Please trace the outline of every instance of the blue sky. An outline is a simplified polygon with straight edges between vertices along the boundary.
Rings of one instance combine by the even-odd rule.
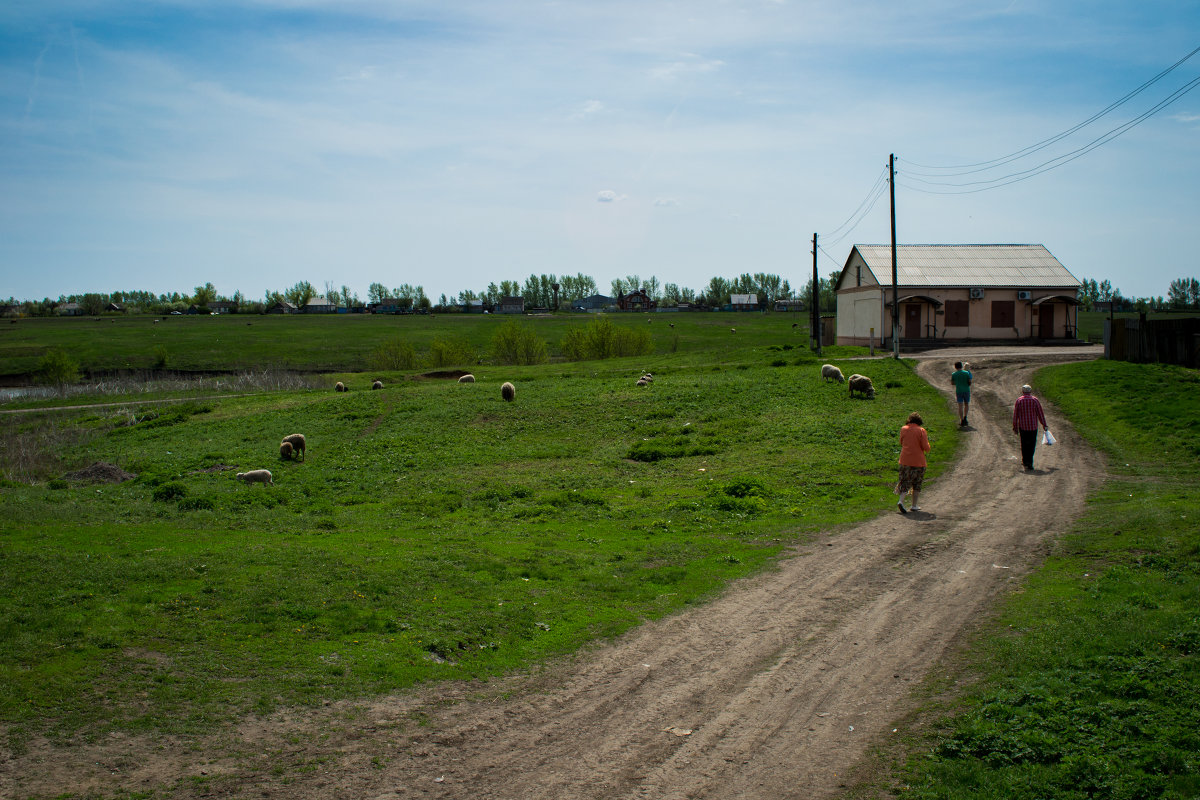
[[[189,292],[205,282],[256,299],[300,281],[347,286],[364,297],[371,282],[422,285],[430,298],[542,273],[591,275],[605,292],[613,278],[637,275],[701,290],[713,276],[778,273],[800,288],[811,275],[811,238],[820,234],[822,276],[842,266],[852,244],[890,241],[887,194],[869,195],[892,153],[897,155],[897,232],[900,243],[1042,243],[1078,277],[1108,278],[1128,296],[1165,295],[1171,279],[1200,275],[1200,90],[1188,93],[1126,133],[1062,166],[1008,186],[970,193],[939,185],[1017,173],[1089,144],[1200,77],[1200,53],[1110,114],[1038,153],[981,174],[952,178],[928,167],[977,163],[1008,155],[1082,123],[1200,46],[1200,5],[1193,0],[791,2],[787,0],[563,0],[559,2],[267,0],[241,3],[11,0],[0,6],[0,297],[30,298],[122,289]]]

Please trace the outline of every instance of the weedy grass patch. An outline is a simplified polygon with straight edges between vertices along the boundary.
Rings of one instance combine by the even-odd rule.
[[[959,435],[947,403],[900,361],[868,362],[877,385],[897,384],[870,402],[848,400],[844,386],[821,383],[816,357],[780,367],[745,322],[746,339],[710,351],[512,367],[476,366],[474,385],[402,372],[385,375],[382,391],[287,390],[200,401],[132,418],[120,407],[49,417],[77,445],[57,462],[61,469],[108,462],[138,476],[119,484],[55,483],[54,473],[0,487],[7,513],[0,522],[0,680],[10,690],[0,696],[0,712],[13,747],[35,733],[66,736],[115,728],[191,731],[236,714],[335,698],[368,696],[445,678],[484,678],[522,668],[705,599],[734,579],[761,569],[807,533],[871,516],[889,505],[901,422],[911,409],[922,408],[935,442],[954,443]],[[277,443],[295,431],[308,437],[304,460],[281,461]],[[233,475],[254,468],[271,469],[275,485],[243,485]],[[934,450],[931,471],[937,473],[954,452],[948,445]],[[499,398],[503,380],[518,385],[515,402]],[[634,384],[647,369],[657,376],[651,387]]]
[[[913,759],[899,788],[900,796],[922,798],[1115,798],[1127,800],[1200,797],[1200,615],[1196,604],[1200,582],[1200,435],[1197,373],[1177,367],[1099,361],[1042,369],[1036,380],[1082,434],[1108,454],[1113,477],[1090,498],[1087,514],[1058,544],[1047,564],[1008,602],[994,630],[977,646],[971,662],[984,678],[929,743],[929,755]]]

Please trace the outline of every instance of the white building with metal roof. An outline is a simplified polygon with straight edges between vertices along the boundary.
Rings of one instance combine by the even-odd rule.
[[[1041,244],[1001,244],[997,245],[896,245],[896,282],[899,310],[899,334],[902,342],[929,343],[934,341],[1075,339],[1079,281]],[[891,346],[893,289],[891,245],[853,245],[836,286],[838,344]]]

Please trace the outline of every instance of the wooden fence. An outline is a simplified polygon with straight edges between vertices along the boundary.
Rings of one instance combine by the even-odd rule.
[[[1149,319],[1137,318],[1106,320],[1104,330],[1105,358],[1140,363],[1158,362],[1181,365],[1195,368],[1200,367],[1200,318],[1168,319]]]

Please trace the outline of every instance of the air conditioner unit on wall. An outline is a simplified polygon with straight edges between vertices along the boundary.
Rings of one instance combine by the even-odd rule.
[[[969,295],[971,299],[984,299],[984,288],[970,288]]]
[[[1016,297],[1020,300],[1024,300],[1026,301],[1031,300],[1032,295],[1031,291],[1027,290],[1019,290]]]

